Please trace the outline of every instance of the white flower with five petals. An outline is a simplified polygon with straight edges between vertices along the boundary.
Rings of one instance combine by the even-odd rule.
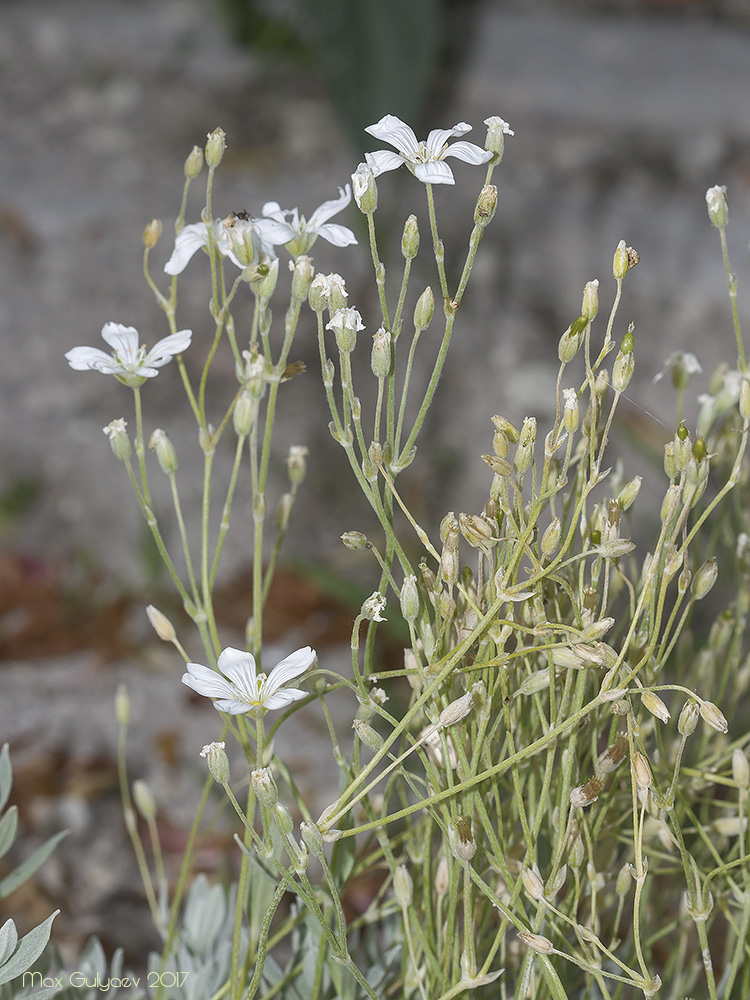
[[[419,142],[411,128],[395,116],[386,115],[379,122],[366,128],[366,132],[394,146],[399,153],[381,150],[366,154],[366,159],[376,177],[383,172],[396,169],[405,163],[420,181],[431,184],[455,184],[451,168],[444,162],[446,156],[453,156],[468,163],[478,165],[488,162],[493,156],[492,152],[467,141],[459,141],[449,145],[448,140],[455,136],[461,136],[471,130],[471,126],[463,122],[457,124],[451,129],[437,129],[430,132],[426,142]]]
[[[339,198],[322,203],[312,214],[309,219],[299,215],[298,209],[282,210],[277,202],[267,202],[262,209],[265,236],[275,244],[284,244],[291,255],[295,258],[308,252],[319,235],[335,246],[342,247],[358,243],[354,234],[348,227],[337,224],[332,224],[327,221],[348,206],[351,200],[351,187],[347,183],[344,188],[339,188]]]
[[[269,231],[272,224],[267,220],[255,219],[244,213],[232,213],[225,220],[217,219],[212,224],[210,234],[220,254],[227,257],[238,267],[242,269],[257,261],[275,259],[273,244],[279,241],[273,239]],[[197,251],[209,246],[209,227],[204,221],[185,226],[176,237],[173,251],[164,268],[165,273],[173,276],[180,274]]]
[[[76,347],[64,354],[73,370],[93,370],[113,375],[124,384],[134,388],[139,386],[148,378],[156,376],[159,368],[167,364],[174,356],[183,352],[190,345],[192,334],[191,330],[183,330],[160,340],[149,350],[139,344],[139,334],[135,328],[111,322],[104,325],[101,332],[103,338],[115,351],[110,355],[95,347]]]
[[[188,663],[181,681],[201,695],[212,698],[216,709],[234,715],[250,713],[257,717],[269,710],[284,708],[296,700],[305,697],[306,693],[300,689],[285,687],[287,683],[306,671],[315,659],[317,653],[309,646],[297,650],[282,660],[268,674],[257,674],[255,659],[251,653],[229,647],[223,650],[218,659],[218,671],[196,663]]]

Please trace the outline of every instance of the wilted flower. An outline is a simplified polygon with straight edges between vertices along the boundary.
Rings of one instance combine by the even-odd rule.
[[[305,696],[305,691],[283,687],[290,681],[305,672],[317,656],[314,650],[307,646],[292,653],[277,664],[268,675],[257,674],[255,659],[251,653],[229,647],[220,654],[218,661],[218,671],[196,663],[188,663],[182,682],[203,696],[213,698],[215,709],[234,715],[250,712],[257,716],[269,710],[280,709]]]
[[[307,253],[319,235],[335,246],[342,247],[357,243],[354,233],[346,227],[336,224],[330,224],[327,220],[347,207],[351,200],[351,192],[350,185],[346,183],[345,188],[339,188],[339,198],[322,203],[312,214],[308,221],[304,216],[300,216],[297,208],[290,210],[282,210],[277,202],[267,202],[262,209],[263,220],[259,220],[264,238],[275,244],[284,244],[289,252],[294,257]]]
[[[383,172],[396,169],[405,163],[420,181],[431,184],[436,183],[455,184],[454,176],[448,164],[444,162],[446,156],[452,156],[472,164],[484,164],[493,157],[493,153],[469,142],[461,141],[448,145],[448,140],[454,136],[461,136],[471,130],[471,126],[463,122],[459,123],[451,129],[437,129],[430,132],[426,142],[419,142],[413,130],[400,119],[392,115],[386,115],[378,122],[366,128],[366,132],[394,146],[399,153],[381,150],[366,154],[366,159],[376,177]]]
[[[165,365],[176,355],[181,353],[190,345],[192,334],[191,330],[182,330],[158,341],[150,351],[139,345],[139,334],[135,328],[111,322],[104,325],[101,332],[103,338],[114,350],[112,356],[94,347],[76,347],[64,354],[73,370],[93,370],[113,375],[124,384],[133,387],[139,386],[148,378],[156,376],[159,368]]]

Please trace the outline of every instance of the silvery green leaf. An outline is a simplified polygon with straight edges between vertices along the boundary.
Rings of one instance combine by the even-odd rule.
[[[46,860],[60,841],[67,835],[68,831],[64,830],[54,835],[38,848],[19,866],[7,876],[0,881],[0,899],[4,898],[25,882],[28,878],[36,872]]]
[[[17,931],[15,923],[12,919],[7,919],[0,929],[0,966],[12,955],[16,948],[18,937]]]
[[[9,746],[6,742],[0,751],[0,811],[3,810],[6,804],[12,787],[12,769],[9,750]]]
[[[41,954],[45,947],[50,937],[52,922],[60,911],[56,910],[44,922],[36,927],[22,938],[14,954],[0,969],[0,985],[9,982],[28,970]]]
[[[18,819],[18,809],[14,804],[5,814],[0,821],[0,858],[4,857],[12,845],[16,835]]]

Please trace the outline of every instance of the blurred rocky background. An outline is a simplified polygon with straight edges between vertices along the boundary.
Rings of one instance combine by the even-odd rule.
[[[124,474],[100,428],[131,411],[129,391],[97,373],[72,373],[62,355],[75,344],[97,345],[105,321],[135,325],[149,344],[168,332],[141,274],[143,225],[162,217],[166,234],[152,257],[156,272],[169,253],[186,154],[216,126],[225,128],[229,144],[214,196],[217,216],[274,200],[308,214],[342,185],[374,142],[360,130],[387,112],[407,118],[419,134],[467,120],[482,145],[485,118],[498,113],[516,130],[494,179],[500,192],[498,212],[483,242],[432,414],[403,485],[417,515],[430,527],[449,509],[471,512],[482,508],[490,475],[478,457],[491,446],[491,414],[548,419],[554,404],[557,339],[577,314],[585,281],[600,278],[600,335],[614,290],[610,260],[620,238],[640,251],[641,263],[627,278],[614,338],[635,321],[636,371],[614,440],[659,471],[661,443],[674,427],[671,389],[651,381],[671,350],[692,349],[704,367],[698,392],[719,359],[733,360],[734,342],[717,233],[708,224],[703,194],[714,183],[729,188],[729,239],[745,327],[750,323],[750,13],[746,0],[530,0],[290,1],[208,0],[1,0],[0,19],[0,740],[11,740],[22,818],[32,840],[65,825],[74,831],[28,899],[8,901],[39,920],[72,891],[59,927],[74,940],[94,930],[137,962],[145,947],[127,914],[141,906],[121,830],[113,769],[113,693],[120,679],[129,682],[135,705],[132,768],[152,781],[177,845],[189,820],[186,809],[199,780],[196,753],[217,734],[214,710],[190,701],[172,650],[154,643],[142,607],[165,594]],[[279,490],[286,447],[307,444],[309,473],[285,554],[290,560],[271,601],[272,638],[281,653],[308,642],[325,651],[330,663],[344,663],[352,609],[340,596],[349,577],[367,586],[367,568],[337,542],[342,530],[371,528],[337,447],[329,438],[312,318],[302,323],[293,355],[309,368],[283,388],[278,439]],[[164,426],[177,445],[189,516],[197,512],[195,431],[184,415],[177,372],[167,368],[144,391],[147,426]],[[382,251],[398,273],[400,228],[409,211],[419,214],[424,239],[414,294],[432,280],[423,188],[404,170],[381,179]],[[458,184],[437,192],[438,213],[455,280],[482,172],[453,160]],[[362,246],[346,253],[319,241],[313,252],[318,269],[341,271],[371,333],[377,325],[362,226],[355,207],[338,220],[357,229]],[[224,563],[221,611],[227,642],[241,642],[248,554],[237,545]],[[318,716],[282,735],[286,763],[307,771],[310,794],[331,795],[311,762],[310,740],[320,740]],[[181,281],[180,326],[207,333],[207,285],[197,261]],[[362,334],[363,378],[368,376],[369,336]],[[188,217],[196,221],[201,205],[195,186]],[[220,375],[233,392],[229,364]]]

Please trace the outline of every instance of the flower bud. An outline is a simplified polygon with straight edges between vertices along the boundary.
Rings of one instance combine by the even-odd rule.
[[[193,180],[197,178],[202,169],[204,160],[203,156],[203,152],[201,148],[195,145],[186,159],[184,165],[184,176],[189,180]]]
[[[517,935],[524,943],[535,952],[542,955],[551,955],[554,951],[554,947],[551,941],[546,937],[526,931],[522,931]]]
[[[372,169],[367,163],[360,163],[355,172],[351,175],[353,195],[357,205],[363,214],[371,214],[377,209],[378,197],[378,189]]]
[[[492,527],[486,519],[480,515],[467,515],[462,513],[459,516],[460,531],[466,541],[473,547],[485,550],[494,544],[496,540],[493,535]]]
[[[434,310],[434,299],[431,287],[427,286],[419,298],[415,307],[413,320],[415,329],[421,331],[428,328],[432,319]]]
[[[538,901],[544,898],[544,886],[541,878],[536,872],[527,867],[523,867],[521,871],[521,878],[525,890],[531,898]]]
[[[378,378],[385,378],[389,373],[391,369],[391,333],[382,327],[373,335],[373,343],[371,355],[371,368],[374,375]]]
[[[625,240],[621,240],[618,245],[614,255],[613,266],[613,276],[618,280],[622,280],[625,276],[628,270],[629,265],[628,256]]]
[[[635,476],[632,480],[627,483],[620,492],[617,497],[617,501],[621,510],[626,511],[632,506],[640,491],[642,480],[642,476]]]
[[[665,724],[669,721],[671,715],[664,701],[653,691],[644,691],[641,696],[642,703],[647,710]]]
[[[163,225],[160,219],[155,218],[150,221],[144,229],[143,234],[143,242],[145,247],[149,249],[153,248],[159,240],[163,231]]]
[[[450,876],[447,857],[442,853],[436,869],[434,883],[436,892],[439,897],[444,897],[447,893],[450,886]]]
[[[487,134],[485,144],[485,149],[491,151],[494,155],[491,161],[495,165],[500,164],[504,153],[505,135],[513,136],[514,134],[508,123],[498,116],[492,116],[483,121],[487,128]]]
[[[547,528],[542,536],[540,546],[543,557],[550,558],[557,550],[560,544],[562,531],[562,527],[560,518],[556,516]]]
[[[295,445],[290,447],[287,458],[287,467],[290,483],[293,485],[299,485],[304,481],[306,473],[306,457],[310,450],[305,446],[299,445]]]
[[[678,732],[683,736],[690,736],[695,731],[700,710],[698,702],[694,699],[690,699],[684,705],[678,719]]]
[[[302,821],[300,824],[300,832],[302,841],[313,856],[320,857],[324,851],[324,842],[320,831],[316,824],[308,821]]]
[[[718,567],[716,558],[714,557],[705,562],[696,572],[693,578],[691,586],[691,592],[695,600],[701,600],[710,592],[716,581],[718,574]]]
[[[418,224],[416,216],[412,214],[408,218],[405,223],[402,238],[401,247],[403,256],[408,260],[415,258],[418,252],[420,243],[420,238]]]
[[[633,324],[630,324],[614,363],[612,373],[612,384],[614,389],[619,392],[623,392],[627,387],[632,377],[634,368],[633,343]]]
[[[287,841],[287,847],[290,846],[287,838],[290,838],[294,828],[294,824],[290,811],[282,804],[278,802],[273,806],[273,815],[280,833]]]
[[[518,474],[521,475],[527,471],[533,463],[534,459],[534,450],[536,439],[537,424],[535,417],[526,417],[521,430],[518,446],[514,458],[514,466]]]
[[[156,815],[156,803],[152,792],[149,786],[142,779],[136,779],[133,784],[133,799],[136,807],[143,817],[148,821],[154,819]]]
[[[581,311],[581,315],[590,321],[594,319],[598,312],[598,293],[599,281],[596,279],[586,283],[584,288]]]
[[[702,719],[713,728],[725,735],[728,731],[728,724],[726,718],[720,710],[714,703],[706,701],[701,701],[699,710]]]
[[[584,334],[590,320],[585,316],[581,315],[571,324],[562,336],[558,345],[558,355],[561,362],[568,363],[573,360],[581,346]]]
[[[116,690],[115,701],[115,716],[119,726],[124,727],[128,725],[130,718],[130,702],[127,688],[125,684],[120,684]]]
[[[398,904],[403,910],[411,906],[413,898],[413,881],[405,865],[398,865],[395,871],[393,880],[394,894],[396,900]]]
[[[292,298],[298,302],[304,301],[308,296],[315,271],[311,258],[303,254],[294,259],[291,290]],[[278,269],[278,261],[276,260],[270,265],[269,274],[275,263],[277,271]]]
[[[491,222],[496,210],[498,197],[497,188],[493,185],[485,185],[479,195],[476,204],[474,214],[474,224],[483,229]]]
[[[208,166],[214,168],[219,165],[223,157],[226,146],[226,137],[224,132],[220,127],[208,134],[205,150],[205,159]]]
[[[726,194],[727,190],[725,186],[713,186],[706,191],[706,201],[709,218],[713,226],[720,229],[724,229],[728,223],[728,206]]]
[[[352,727],[360,740],[367,748],[376,753],[382,748],[384,742],[382,737],[367,723],[361,719],[355,718],[352,723]]]
[[[502,457],[496,454],[494,455],[482,455],[481,458],[492,470],[494,474],[503,478],[509,478],[513,472],[513,466]],[[502,433],[496,432],[495,438]]]
[[[648,790],[653,785],[653,777],[646,757],[641,752],[636,751],[632,759],[632,768],[636,783],[640,788]]]
[[[347,531],[340,536],[342,541],[346,547],[352,550],[357,551],[363,550],[371,548],[371,544],[365,535],[358,531]]]
[[[164,641],[169,642],[173,642],[176,637],[176,632],[173,625],[164,614],[152,605],[148,605],[145,610],[150,623],[159,638]]]
[[[265,807],[272,808],[278,804],[278,791],[276,783],[270,768],[267,767],[254,770],[251,774],[251,781],[256,795],[260,803]]]
[[[124,419],[118,418],[103,428],[103,431],[109,439],[112,450],[115,456],[121,461],[127,462],[131,455],[131,443],[126,431],[127,424]]]
[[[406,621],[410,623],[415,621],[419,612],[419,594],[415,575],[412,574],[405,577],[400,594],[400,603],[402,615]]]
[[[579,407],[577,394],[574,388],[563,389],[564,406],[563,415],[563,425],[568,434],[573,434],[577,430],[579,422]]]
[[[439,728],[449,727],[466,717],[471,711],[474,705],[474,699],[471,691],[450,703],[440,714],[437,724]]]
[[[201,756],[207,759],[208,769],[216,782],[223,785],[228,784],[230,775],[228,758],[225,752],[225,742],[215,742],[203,747],[200,753]]]
[[[167,475],[173,475],[177,470],[178,466],[178,462],[175,449],[165,432],[158,428],[154,430],[149,439],[148,445],[149,449],[155,451],[159,464],[163,472]]]
[[[632,866],[629,864],[625,864],[620,870],[617,877],[615,885],[616,892],[618,896],[623,897],[626,895],[632,882]]]
[[[255,404],[253,398],[246,388],[244,389],[238,398],[233,411],[233,423],[235,431],[239,437],[246,437],[250,432],[253,426],[255,411]]]
[[[733,780],[740,789],[747,790],[750,786],[750,766],[747,755],[740,747],[734,748],[732,759],[732,770]]]

